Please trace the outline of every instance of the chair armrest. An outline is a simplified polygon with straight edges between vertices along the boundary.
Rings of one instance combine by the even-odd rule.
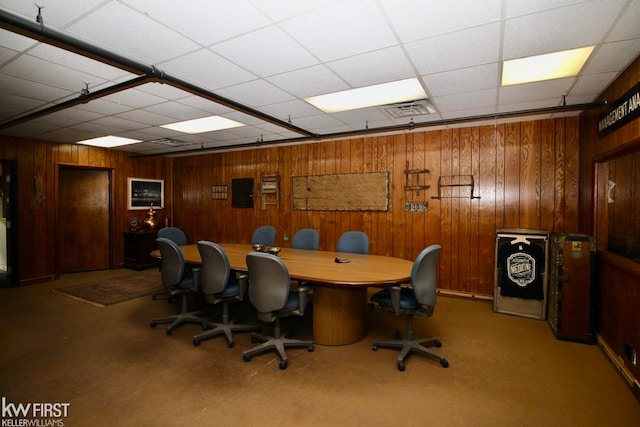
[[[305,285],[300,285],[297,289],[292,291],[297,293],[298,295],[299,306],[298,309],[300,316],[303,316],[308,302],[308,294],[312,287]]]
[[[246,273],[238,273],[236,279],[237,277],[238,283],[238,299],[240,300],[244,300],[247,293],[248,281],[249,275]]]
[[[201,274],[201,268],[199,267],[195,267],[191,269],[192,276],[193,278],[195,291],[199,290],[200,288]]]
[[[391,298],[391,302],[393,313],[397,316],[401,314],[400,311],[400,306],[401,286],[396,285],[392,286],[389,286],[385,288],[389,293]]]

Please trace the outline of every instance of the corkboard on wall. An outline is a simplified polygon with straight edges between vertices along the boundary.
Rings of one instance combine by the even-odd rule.
[[[389,183],[388,172],[380,172],[376,173],[340,174],[301,176],[292,176],[292,194],[293,210],[366,211],[388,211]]]

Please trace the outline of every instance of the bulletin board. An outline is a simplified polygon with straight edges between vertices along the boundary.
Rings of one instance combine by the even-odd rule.
[[[314,210],[341,211],[388,211],[389,179],[388,172],[378,172],[374,173],[337,174],[302,176],[292,176],[292,194],[293,210],[309,211]]]

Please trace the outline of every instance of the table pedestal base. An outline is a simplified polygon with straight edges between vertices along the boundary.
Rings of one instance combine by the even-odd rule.
[[[366,329],[367,288],[332,288],[319,286],[313,290],[313,340],[315,344],[324,345],[342,345],[354,343],[365,337]]]

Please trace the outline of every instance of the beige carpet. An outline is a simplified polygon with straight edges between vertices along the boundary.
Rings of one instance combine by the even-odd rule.
[[[103,307],[140,297],[149,295],[162,290],[160,272],[156,269],[150,269],[141,272],[137,272],[129,275],[103,280],[89,282],[53,289],[54,292],[60,293],[82,301]]]
[[[439,350],[451,364],[446,370],[437,363],[419,356],[409,357],[405,373],[397,371],[395,350],[371,350],[372,339],[393,336],[395,330],[404,327],[404,321],[378,309],[367,313],[368,336],[358,343],[340,347],[318,346],[311,354],[304,349],[288,350],[289,366],[285,372],[278,369],[278,358],[272,353],[256,356],[249,364],[242,360],[242,351],[252,345],[249,334],[235,334],[235,347],[230,349],[222,336],[193,347],[191,337],[201,331],[200,325],[185,325],[166,337],[164,328],[149,328],[151,318],[175,313],[176,307],[165,300],[152,301],[148,296],[101,308],[52,293],[50,289],[130,274],[120,271],[66,275],[60,281],[21,288],[0,289],[0,395],[14,403],[45,402],[69,402],[69,413],[64,426],[331,426],[517,426],[636,427],[640,425],[640,404],[598,346],[556,341],[546,322],[494,313],[489,303],[441,297],[432,319],[415,319],[416,337],[439,336],[443,345]],[[301,322],[287,321],[283,326],[301,337],[310,337],[312,310]],[[230,314],[240,315],[242,323],[256,320],[250,306],[233,306]]]

